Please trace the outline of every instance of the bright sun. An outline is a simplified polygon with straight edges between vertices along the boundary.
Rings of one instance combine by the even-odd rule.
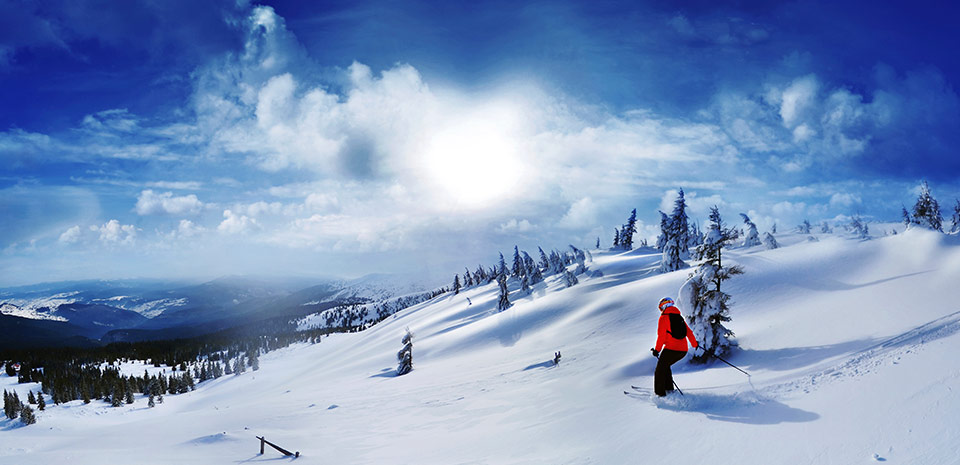
[[[485,111],[452,122],[436,131],[428,142],[424,161],[430,177],[441,189],[461,206],[474,207],[489,206],[493,201],[513,196],[517,182],[521,174],[519,147],[520,142],[515,127],[511,127],[516,118],[502,112]]]

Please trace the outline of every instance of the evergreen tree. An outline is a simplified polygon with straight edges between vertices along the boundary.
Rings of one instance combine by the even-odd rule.
[[[538,247],[540,255],[540,261],[539,265],[543,272],[549,274],[550,268],[551,263],[542,248],[543,247]]]
[[[564,281],[567,288],[571,287],[578,284],[578,280],[575,274],[568,270],[564,270]]]
[[[659,212],[661,216],[660,228],[661,232],[658,236],[656,246],[657,250],[663,252],[668,240],[667,235],[670,228],[669,222],[670,222],[669,218],[664,212],[660,211]]]
[[[660,271],[665,273],[677,270],[688,266],[683,262],[683,257],[688,256],[689,229],[688,218],[685,212],[686,207],[682,189],[680,189],[673,213],[668,219],[661,211],[662,219],[666,220],[661,222],[662,229],[658,244],[662,239],[663,245]]]
[[[620,234],[620,230],[617,228],[615,228],[615,233],[614,235],[612,248],[615,249],[619,249],[620,247],[620,240],[621,242]]]
[[[912,223],[912,220],[909,213],[905,207],[906,206],[902,206],[902,222],[904,223],[905,227],[909,228]]]
[[[31,404],[35,404],[37,403],[33,393],[34,392],[30,391],[28,393],[28,403]]]
[[[461,287],[459,277],[459,275],[455,275],[455,279],[453,285],[453,292],[455,295],[459,294]]]
[[[750,219],[746,214],[742,213],[741,212],[741,216],[744,222],[747,226],[748,230],[743,241],[742,246],[746,247],[750,247],[758,245],[761,245],[761,243],[756,225]]]
[[[960,199],[956,199],[955,203],[954,210],[951,220],[952,220],[952,226],[950,232],[952,233],[956,233],[960,232]]]
[[[119,407],[123,404],[124,388],[122,384],[118,379],[117,384],[114,385],[111,396],[111,407]]]
[[[774,223],[771,229],[771,234],[777,234],[777,227],[776,223]]]
[[[36,423],[36,418],[33,409],[29,406],[23,406],[20,413],[21,421],[24,425],[31,425]]]
[[[870,239],[868,226],[863,222],[859,215],[854,215],[851,219],[851,230],[856,234],[858,238],[863,239]]]
[[[502,253],[499,253],[499,259],[498,268],[496,271],[497,277],[502,276],[506,277],[508,273],[507,267]]]
[[[231,362],[229,360],[225,360],[225,374],[228,375],[233,374],[234,372]],[[163,391],[167,390],[161,386],[161,390]],[[163,379],[162,376],[161,379]]]
[[[798,226],[798,232],[802,234],[810,234],[811,232],[811,225],[809,221],[810,220],[805,219],[802,224]]]
[[[601,238],[597,237],[596,242],[595,249],[600,249],[600,239]]]
[[[37,398],[37,400],[38,410],[43,411],[45,410],[46,403],[44,399],[44,397],[42,391],[38,390],[36,398]],[[87,399],[85,403],[89,403],[89,399]]]
[[[397,353],[398,365],[397,372],[397,376],[402,376],[412,371],[412,338],[413,336],[408,327],[402,339],[403,348]]]
[[[531,290],[529,282],[529,278],[526,274],[521,277],[521,284],[520,288],[521,292],[525,294],[530,292]]]
[[[134,396],[132,388],[128,385],[126,386],[124,400],[126,404],[133,404],[135,399],[134,400]]]
[[[5,416],[9,419],[13,419],[15,418],[12,401],[12,396],[5,389],[3,394],[4,406],[4,412]]]
[[[699,226],[697,223],[693,223],[690,228],[688,236],[688,248],[694,249],[703,243],[703,235],[699,228]]]
[[[764,246],[768,249],[775,249],[780,247],[778,243],[772,234],[768,232],[764,234],[763,242]]]
[[[254,348],[248,353],[248,357],[252,371],[258,371],[260,367],[259,358],[259,348]],[[189,384],[192,391],[193,387],[193,380],[190,380]]]
[[[827,221],[822,221],[821,226],[821,233],[827,234],[832,232],[832,230],[829,225]]]
[[[148,407],[151,408],[155,407],[155,395],[152,393],[149,394],[148,403]]]
[[[515,245],[512,268],[512,277],[519,278],[523,273],[523,264],[520,253],[517,246]]]
[[[472,276],[469,270],[465,268],[464,283],[465,287],[471,287],[474,285]]]
[[[921,192],[914,206],[913,210],[912,219],[913,223],[926,228],[942,232],[942,220],[941,211],[938,202],[931,194],[928,183],[924,180],[921,185]]]
[[[688,245],[689,241],[688,235],[689,231],[688,217],[686,213],[686,206],[683,189],[681,188],[676,199],[674,209],[670,218],[670,222],[672,226],[672,232],[676,240],[676,244],[679,248],[681,258],[688,258],[690,254]]]
[[[157,393],[157,403],[162,404],[164,401],[163,391],[161,391]]]
[[[506,278],[505,274],[500,274],[497,279],[500,291],[498,303],[498,310],[503,311],[507,309],[511,306],[509,299],[509,294],[507,286]]]
[[[620,238],[619,242],[620,248],[628,251],[633,249],[633,237],[636,232],[636,209],[633,209],[626,223],[620,233]],[[682,189],[681,191],[681,198],[682,196]]]
[[[691,306],[690,325],[699,344],[706,351],[710,351],[722,357],[734,344],[732,331],[725,327],[723,323],[730,321],[729,310],[730,295],[721,290],[722,283],[735,275],[742,274],[742,268],[738,266],[722,266],[722,248],[737,237],[735,233],[725,228],[718,210],[715,205],[710,212],[710,228],[706,235],[704,242],[696,251],[696,258],[703,261],[681,290],[684,304]],[[702,363],[709,358],[705,352],[693,357],[693,362]]]

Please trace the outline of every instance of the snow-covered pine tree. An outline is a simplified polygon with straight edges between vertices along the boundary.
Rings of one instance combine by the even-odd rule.
[[[569,245],[573,253],[573,257],[578,266],[576,268],[574,274],[581,274],[586,272],[586,268],[585,263],[586,259],[586,255],[583,251],[572,245]]]
[[[811,232],[811,225],[809,221],[810,220],[805,219],[802,224],[798,226],[798,232],[802,234],[810,234]]]
[[[657,240],[656,247],[658,251],[663,251],[667,241],[667,233],[669,229],[669,218],[664,212],[660,211],[659,212],[661,216],[660,229],[661,233],[658,235]]]
[[[149,394],[148,403],[148,407],[151,408],[155,407],[155,395],[152,393]]]
[[[472,287],[473,285],[473,278],[469,270],[470,269],[465,268],[464,283],[465,287]]]
[[[771,233],[769,232],[764,234],[763,241],[764,246],[768,249],[774,249],[779,248],[779,244]]]
[[[633,237],[636,232],[636,209],[633,209],[622,229],[621,229],[619,241],[620,248],[628,251],[633,249]]]
[[[254,371],[258,371],[260,367],[259,362],[259,348],[254,348],[248,352],[248,358],[250,362],[251,369]],[[189,382],[192,391],[193,388],[193,380],[191,379]]]
[[[412,371],[412,340],[413,336],[409,328],[406,328],[405,333],[401,341],[403,347],[397,354],[398,363],[397,372],[397,376],[402,376]]]
[[[500,274],[502,275],[498,275],[497,281],[499,286],[499,291],[498,310],[503,311],[507,309],[511,306],[509,299],[509,292],[507,286],[507,280],[505,274]]]
[[[674,215],[667,219],[665,229],[660,232],[664,242],[659,270],[664,273],[681,269],[687,266],[682,257],[684,248],[687,247],[686,243],[688,231],[687,232],[686,216],[683,210],[686,207],[681,203],[682,197],[678,199],[678,208],[675,208]],[[681,221],[673,221],[676,219],[684,219]],[[680,228],[684,228],[681,234]]]
[[[28,405],[22,407],[20,414],[21,422],[25,425],[31,425],[36,423],[36,417],[32,408]]]
[[[686,212],[686,206],[683,189],[680,188],[678,194],[673,211],[669,221],[672,225],[672,231],[676,238],[676,242],[680,252],[680,258],[683,259],[689,258],[690,254],[688,243],[689,228],[688,219]]]
[[[775,222],[772,226],[771,230],[771,234],[777,234],[777,225]]]
[[[906,206],[902,206],[902,223],[903,221],[905,227],[908,228],[912,225],[912,220],[909,213],[905,207]]]
[[[756,225],[750,219],[747,214],[741,213],[741,216],[747,228],[747,231],[744,240],[742,244],[743,247],[750,247],[754,246],[761,245],[761,241],[759,235]]]
[[[571,287],[575,285],[579,282],[575,274],[568,270],[564,270],[564,281],[567,288]]]
[[[33,393],[32,391],[28,391],[28,403],[31,404],[35,404],[37,403]]]
[[[696,222],[691,225],[690,230],[688,236],[688,248],[694,249],[700,245],[703,241],[703,235],[699,228],[698,222],[697,224]]]
[[[461,287],[459,278],[459,274],[455,275],[455,279],[453,285],[452,290],[454,294],[455,295],[459,294]]]
[[[520,278],[523,273],[523,264],[520,253],[518,248],[519,247],[515,245],[512,268],[511,272],[512,272],[511,276],[515,278]]]
[[[538,283],[543,281],[543,276],[539,268],[534,260],[525,250],[522,254],[526,269],[526,275],[529,276],[529,284],[532,286]]]
[[[528,294],[531,290],[529,280],[529,276],[525,274],[521,276],[521,280],[520,291],[524,294]]]
[[[960,199],[956,199],[955,203],[954,210],[951,220],[952,222],[952,226],[950,232],[953,233],[960,233]]]
[[[617,250],[620,246],[620,232],[618,228],[615,228],[615,233],[614,235],[612,248]]]
[[[508,275],[508,271],[506,262],[501,252],[499,255],[499,261],[496,273],[498,277],[501,275],[505,277]]]
[[[596,242],[595,249],[600,249],[600,239],[601,238],[597,237]]]
[[[545,253],[542,248],[538,246],[538,248],[540,255],[540,261],[539,265],[543,273],[550,274],[550,262],[547,255]]]
[[[710,212],[710,228],[705,237],[704,243],[696,249],[696,258],[703,261],[681,290],[682,302],[691,307],[691,315],[688,320],[696,338],[703,349],[722,356],[735,344],[733,332],[725,327],[723,323],[730,321],[729,310],[730,295],[721,290],[722,283],[733,276],[744,273],[740,266],[722,266],[722,248],[738,236],[725,228],[718,210],[715,205]],[[698,363],[706,362],[708,358],[706,351],[694,356],[692,361]]]
[[[37,405],[39,411],[44,411],[46,404],[42,391],[38,389],[37,396]],[[89,403],[89,394],[83,394],[86,396],[86,401],[83,403]]]
[[[822,221],[821,225],[821,229],[820,232],[825,234],[830,233],[832,233],[832,230],[829,225],[827,221]]]
[[[870,238],[869,233],[868,227],[865,222],[861,219],[859,215],[854,215],[851,219],[851,223],[850,227],[853,233],[856,234],[859,239],[865,240]]]
[[[914,206],[913,210],[912,219],[913,223],[926,228],[942,232],[942,220],[941,211],[938,203],[931,193],[927,181],[921,182],[921,192]]]

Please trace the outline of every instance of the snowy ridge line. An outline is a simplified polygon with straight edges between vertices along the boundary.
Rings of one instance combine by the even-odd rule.
[[[926,343],[945,338],[960,332],[960,310],[931,321],[862,350],[844,362],[812,373],[808,378],[772,385],[760,389],[773,394],[785,394],[802,390],[805,394],[822,384],[839,381],[843,378],[859,377],[873,372],[885,365],[898,363],[902,356],[914,352]]]

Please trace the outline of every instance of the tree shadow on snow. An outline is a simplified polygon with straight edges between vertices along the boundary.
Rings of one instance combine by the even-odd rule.
[[[383,368],[380,373],[372,375],[368,378],[392,378],[397,377],[397,373],[395,368]]]
[[[784,423],[810,422],[819,419],[820,415],[816,413],[794,408],[775,400],[758,398],[752,399],[745,398],[746,396],[755,397],[751,394],[738,394],[726,395],[689,392],[685,396],[672,395],[662,399],[655,399],[656,407],[667,410],[701,413],[711,420],[756,425],[774,425]]]
[[[548,360],[543,362],[530,365],[524,368],[523,371],[527,371],[540,368],[551,368],[557,366],[552,360]]]

